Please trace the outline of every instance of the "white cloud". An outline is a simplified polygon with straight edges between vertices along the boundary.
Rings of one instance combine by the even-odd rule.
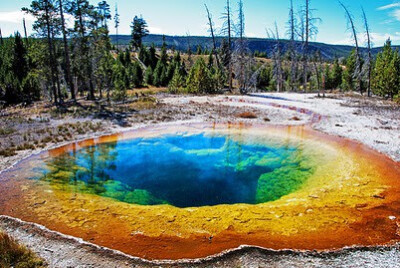
[[[32,22],[34,21],[34,17],[33,16],[22,11],[11,11],[9,12],[0,12],[0,22],[11,23],[21,23],[24,17],[27,22]]]
[[[391,4],[383,6],[377,8],[377,10],[382,11],[387,10],[391,10],[389,11],[388,11],[388,15],[394,19],[395,20],[400,21],[400,3],[394,3],[392,4]],[[393,20],[386,20],[385,23],[389,23],[394,22]]]
[[[400,3],[395,3],[391,4],[383,6],[377,8],[377,10],[385,10],[394,8],[399,7],[400,7]]]
[[[152,34],[165,34],[165,33],[161,28],[155,27],[148,27],[149,32]]]
[[[390,16],[391,16],[400,21],[400,9],[397,9],[395,10],[391,12],[390,11]]]

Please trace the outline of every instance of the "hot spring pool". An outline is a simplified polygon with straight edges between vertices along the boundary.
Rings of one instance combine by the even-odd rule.
[[[249,204],[263,203],[276,200],[300,188],[315,169],[310,155],[305,154],[300,144],[280,143],[271,140],[264,144],[259,143],[255,140],[240,141],[229,135],[198,133],[200,134],[179,133],[173,135],[167,134],[159,137],[130,139],[97,144],[76,150],[69,151],[45,160],[35,171],[39,173],[35,178],[68,191],[93,194],[132,204],[149,205],[169,204],[178,207],[198,207],[211,205],[244,203]]]
[[[204,257],[246,244],[276,249],[331,249],[354,245],[375,245],[399,240],[397,220],[400,216],[400,169],[397,163],[357,143],[321,134],[306,127],[269,127],[253,125],[217,124],[182,124],[147,128],[75,143],[32,156],[20,162],[11,170],[0,175],[0,213],[41,224],[51,229],[136,256],[151,259],[175,259]]]

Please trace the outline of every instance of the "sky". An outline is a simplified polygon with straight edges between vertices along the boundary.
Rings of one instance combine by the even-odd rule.
[[[149,25],[150,32],[155,34],[205,36],[209,35],[207,25],[207,19],[204,4],[208,5],[214,19],[216,28],[221,26],[220,18],[226,4],[226,0],[108,0],[114,15],[115,4],[118,6],[121,21],[119,30],[120,34],[130,34],[130,24],[134,15],[142,15]],[[389,37],[394,44],[400,45],[400,1],[386,0],[341,0],[353,14],[359,34],[360,43],[365,45],[365,38],[361,13],[361,6],[365,9],[370,25],[374,46],[382,46]],[[276,21],[282,37],[286,31],[286,22],[288,18],[290,0],[243,0],[244,4],[246,27],[246,36],[251,37],[267,37],[267,30],[273,28]],[[338,1],[332,0],[312,0],[311,5],[314,10],[314,16],[323,20],[318,24],[319,32],[313,41],[331,44],[353,44],[343,10],[340,6]],[[9,36],[17,30],[23,32],[22,18],[25,17],[28,27],[28,33],[33,34],[31,26],[34,18],[21,12],[21,8],[29,6],[31,1],[27,0],[0,0],[0,27],[4,36]],[[305,0],[293,0],[295,9],[299,9],[303,4]],[[236,17],[237,6],[236,1],[232,0],[233,8]],[[115,33],[115,29],[111,26],[111,34]],[[91,1],[93,5],[101,0]]]

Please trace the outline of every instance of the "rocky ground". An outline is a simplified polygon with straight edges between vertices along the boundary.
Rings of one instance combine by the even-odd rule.
[[[13,107],[0,111],[0,174],[16,162],[32,154],[78,140],[124,131],[150,125],[175,123],[180,121],[191,122],[251,122],[268,125],[290,125],[309,124],[315,129],[330,134],[348,138],[358,141],[389,156],[396,161],[400,161],[400,110],[399,106],[387,101],[376,99],[369,99],[358,96],[331,95],[323,99],[315,95],[297,94],[260,94],[249,96],[173,96],[162,94],[152,96],[143,96],[123,104],[108,105],[80,100],[77,105],[68,104],[61,110],[42,102],[27,108],[21,107]],[[199,267],[221,266],[228,267],[354,267],[400,267],[400,253],[398,246],[386,247],[349,249],[337,252],[316,253],[310,252],[276,252],[253,248],[245,248],[204,260],[192,262],[185,261],[178,263],[144,261],[52,232],[40,226],[23,222],[5,217],[0,217],[0,228],[30,247],[48,262],[50,267],[140,267],[153,266],[176,267],[182,266]]]

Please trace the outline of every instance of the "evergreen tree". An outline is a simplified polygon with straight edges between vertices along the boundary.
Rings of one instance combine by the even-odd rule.
[[[27,48],[29,42],[23,42],[21,35],[17,32],[14,37],[6,40],[0,47],[0,99],[4,100],[7,104],[14,104],[24,102],[29,103],[40,98],[40,90],[38,73],[35,71],[36,63],[30,59],[30,54]],[[31,40],[32,45],[28,46],[36,48],[35,43]]]
[[[118,12],[118,7],[116,3],[115,8],[114,25],[114,27],[116,31],[116,43],[117,43],[116,48],[118,51],[119,47],[119,28],[120,20],[120,16]]]
[[[114,100],[123,101],[125,100],[127,96],[126,91],[127,87],[129,87],[129,78],[126,72],[125,68],[120,61],[116,61],[116,62],[113,67],[113,89],[114,87],[113,98]]]
[[[131,83],[133,87],[137,88],[142,86],[143,82],[143,71],[139,63],[135,62],[130,66],[129,70],[129,74]]]
[[[346,91],[351,91],[355,90],[355,82],[354,78],[356,75],[356,71],[355,73],[356,67],[356,53],[354,49],[346,60],[346,64],[345,62],[346,67],[343,73],[342,85],[342,89]]]
[[[331,88],[332,89],[338,89],[341,85],[343,77],[343,69],[340,65],[338,59],[335,59],[330,76]]]
[[[96,80],[96,90],[97,88],[101,99],[103,96],[103,89],[107,89],[107,99],[109,99],[109,91],[111,86],[109,82],[110,78],[105,77],[105,73],[109,73],[111,63],[110,56],[110,52],[112,48],[111,41],[110,36],[109,38],[108,22],[111,18],[109,5],[104,1],[99,3],[99,5],[96,9],[99,11],[94,15],[98,20],[98,25],[91,31],[90,44],[91,63],[94,76]]]
[[[214,58],[213,56],[214,52],[211,52],[209,55],[208,60],[208,64],[207,64],[209,69],[211,70],[214,66]]]
[[[147,68],[145,72],[145,75],[144,79],[147,85],[154,85],[154,76],[152,67],[151,66]]]
[[[168,87],[169,91],[169,92],[174,94],[183,92],[185,87],[186,87],[186,74],[184,71],[183,73],[181,68],[176,68],[174,74]]]
[[[167,74],[168,68],[168,57],[166,52],[166,48],[165,43],[161,49],[161,53],[159,61],[158,61],[155,70],[154,68],[153,79],[153,84],[158,87],[165,86],[167,86],[169,82],[168,77],[168,72]]]
[[[88,0],[76,0],[75,2],[71,2],[68,11],[75,19],[74,27],[72,31],[73,43],[74,66],[73,69],[75,74],[80,81],[81,90],[85,89],[89,91],[88,98],[93,100],[95,97],[95,89],[93,75],[93,67],[91,63],[91,48],[90,43],[93,32],[98,26],[98,22],[101,20],[98,13],[93,5],[90,4]]]
[[[135,16],[133,20],[131,25],[131,29],[132,41],[131,40],[132,45],[136,50],[142,47],[142,39],[149,34],[149,32],[147,28],[147,24],[145,20],[141,17]]]
[[[331,77],[331,69],[329,65],[330,64],[326,64],[323,73],[322,77],[323,79],[323,87],[328,90],[329,90],[333,89],[333,85]]]
[[[154,44],[152,44],[152,45],[149,49],[149,65],[147,66],[152,66],[150,67],[154,70],[157,64],[156,49]]]
[[[271,66],[269,65],[262,68],[261,68],[259,76],[258,75],[257,87],[265,90],[269,90],[273,88],[272,82],[273,78],[273,71]]]
[[[383,49],[377,56],[374,71],[374,75],[373,84],[375,89],[374,93],[380,96],[389,97],[393,99],[396,94],[399,94],[400,90],[400,57],[398,51],[394,51],[391,46],[391,41],[388,39]]]
[[[71,94],[71,98],[74,100],[76,99],[74,86],[73,82],[73,78],[71,72],[70,51],[68,43],[66,24],[64,14],[64,0],[58,0],[59,2],[59,9],[61,21],[61,28],[63,37],[64,53],[64,65],[65,79],[70,89]]]
[[[101,27],[106,28],[108,28],[108,20],[112,20],[110,19],[112,18],[109,4],[105,1],[102,1],[98,3],[98,7],[97,8],[99,16]]]
[[[203,53],[203,49],[201,45],[198,45],[197,48],[196,54],[198,55],[202,55]]]
[[[194,94],[207,94],[216,93],[216,87],[212,75],[205,62],[202,58],[199,58],[191,69],[187,78],[187,92]]]
[[[142,45],[139,50],[139,54],[138,57],[141,62],[146,66],[149,66],[150,64],[150,58],[149,51]]]
[[[54,102],[57,103],[61,100],[61,91],[59,77],[58,72],[57,53],[56,55],[55,37],[58,36],[61,30],[61,18],[57,15],[59,14],[57,6],[58,6],[55,0],[35,0],[31,2],[30,8],[22,8],[23,11],[30,14],[36,18],[33,28],[37,33],[38,37],[44,37],[46,40],[48,45],[47,48],[47,60],[48,60],[47,64],[50,70],[50,78],[53,97]]]
[[[98,76],[100,81],[99,83],[100,89],[103,88],[106,90],[107,94],[107,100],[110,101],[111,94],[110,94],[113,87],[113,66],[115,63],[115,61],[112,55],[108,52],[104,52],[104,54],[102,58],[101,56],[100,64],[98,70]],[[100,91],[100,95],[102,95],[101,93]]]

